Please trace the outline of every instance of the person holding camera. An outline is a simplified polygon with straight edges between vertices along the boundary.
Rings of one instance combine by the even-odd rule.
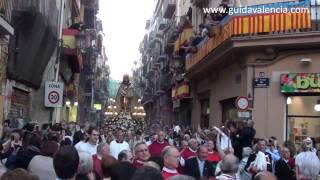
[[[277,140],[276,137],[272,136],[268,139],[268,144],[266,150],[266,152],[270,154],[274,162],[278,161],[281,157],[279,148],[277,144]]]
[[[21,131],[18,129],[16,129],[11,132],[10,140],[9,138],[5,143],[2,144],[1,159],[5,159],[9,157],[12,154],[16,154],[22,147],[21,135]]]

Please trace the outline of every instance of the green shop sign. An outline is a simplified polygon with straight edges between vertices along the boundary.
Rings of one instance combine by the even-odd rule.
[[[281,92],[284,93],[320,93],[320,73],[290,73],[288,74],[282,74],[281,77]]]

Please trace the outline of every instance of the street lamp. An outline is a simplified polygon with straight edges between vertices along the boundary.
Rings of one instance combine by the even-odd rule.
[[[288,105],[292,103],[292,101],[291,97],[287,97],[287,103]]]
[[[317,99],[317,103],[314,107],[314,110],[318,112],[320,111],[320,98],[318,101]]]

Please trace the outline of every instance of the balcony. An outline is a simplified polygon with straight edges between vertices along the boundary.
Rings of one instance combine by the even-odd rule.
[[[187,73],[194,69],[194,66],[205,60],[208,62],[211,60],[207,56],[211,57],[224,54],[222,52],[226,53],[226,49],[235,48],[271,46],[279,47],[284,46],[291,46],[294,44],[311,45],[319,42],[320,38],[319,28],[320,21],[312,21],[310,13],[303,12],[301,13],[266,14],[260,14],[240,16],[228,16],[224,19],[215,33],[216,35],[205,42],[202,47],[198,48],[198,51],[186,60],[186,69]]]
[[[164,0],[163,3],[163,17],[168,19],[172,19],[171,18],[173,15],[176,9],[176,0]]]

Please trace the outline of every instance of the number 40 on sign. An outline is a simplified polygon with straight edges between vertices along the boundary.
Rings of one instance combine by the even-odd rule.
[[[64,86],[63,83],[57,82],[48,81],[46,82],[45,83],[45,92],[44,101],[45,107],[62,107],[63,97],[63,90]]]

